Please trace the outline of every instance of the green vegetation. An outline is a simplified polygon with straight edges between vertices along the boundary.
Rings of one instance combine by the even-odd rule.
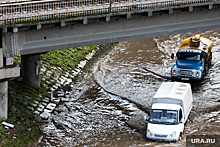
[[[51,51],[45,54],[42,54],[41,57],[43,61],[48,63],[52,66],[58,67],[62,68],[62,69],[65,73],[67,70],[71,70],[77,66],[81,60],[85,59],[85,56],[94,49],[98,48],[96,47],[98,46],[83,46],[85,47],[72,48],[60,50]]]
[[[12,129],[7,129],[2,126],[2,123],[0,123],[0,146],[3,147],[9,147],[13,146],[20,147],[28,146],[33,140],[37,140],[41,135],[41,132],[39,128],[43,123],[37,120],[34,116],[33,110],[32,110],[28,108],[33,101],[36,100],[42,101],[43,97],[39,95],[48,96],[48,94],[45,90],[44,88],[40,87],[41,88],[34,87],[28,82],[20,82],[14,81],[10,83],[8,101],[8,120],[2,120],[15,125],[15,126],[16,127]]]
[[[13,59],[14,57],[14,61],[12,61],[18,65],[21,65],[21,56],[14,56]]]

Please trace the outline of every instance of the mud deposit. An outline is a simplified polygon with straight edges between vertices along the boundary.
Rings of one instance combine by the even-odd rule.
[[[58,106],[50,118],[51,122],[42,127],[43,136],[40,139],[37,146],[99,146],[97,147],[106,146],[132,147],[139,146],[185,146],[186,139],[186,135],[191,134],[203,134],[215,135],[220,134],[220,108],[220,60],[220,30],[211,30],[213,31],[200,32],[201,36],[208,38],[214,42],[212,66],[208,74],[201,83],[191,83],[194,100],[194,105],[185,128],[184,134],[180,141],[173,143],[158,142],[146,140],[145,135],[146,124],[143,120],[144,115],[148,115],[150,108],[152,98],[163,81],[170,81],[170,68],[176,61],[171,59],[169,55],[177,50],[183,40],[188,37],[194,36],[195,33],[167,36],[123,42],[118,45],[111,53],[101,60],[94,66],[92,74],[88,74],[85,78],[79,85],[75,85],[70,95],[71,101]]]

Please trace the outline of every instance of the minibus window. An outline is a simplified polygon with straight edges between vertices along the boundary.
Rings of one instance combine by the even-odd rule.
[[[159,124],[168,124],[172,125],[173,124],[177,124],[178,122],[178,116],[177,118],[178,112],[175,110],[167,110],[153,109],[151,112],[150,120],[149,121],[150,123]]]

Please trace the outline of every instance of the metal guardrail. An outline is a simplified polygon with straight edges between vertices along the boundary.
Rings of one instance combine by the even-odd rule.
[[[69,18],[83,16],[97,15],[111,13],[126,12],[138,10],[151,9],[158,8],[162,8],[174,6],[193,4],[200,3],[215,2],[220,0],[46,0],[44,1],[39,1],[25,2],[6,4],[0,4],[0,25],[4,25],[12,23],[23,23],[43,21],[48,20],[52,20],[64,18]]]

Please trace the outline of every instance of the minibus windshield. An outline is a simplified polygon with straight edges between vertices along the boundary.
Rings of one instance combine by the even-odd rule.
[[[150,123],[159,124],[171,124],[169,125],[177,124],[178,122],[178,117],[177,119],[178,115],[176,114],[178,114],[176,110],[166,110],[154,109],[151,111],[151,115],[149,121]]]

